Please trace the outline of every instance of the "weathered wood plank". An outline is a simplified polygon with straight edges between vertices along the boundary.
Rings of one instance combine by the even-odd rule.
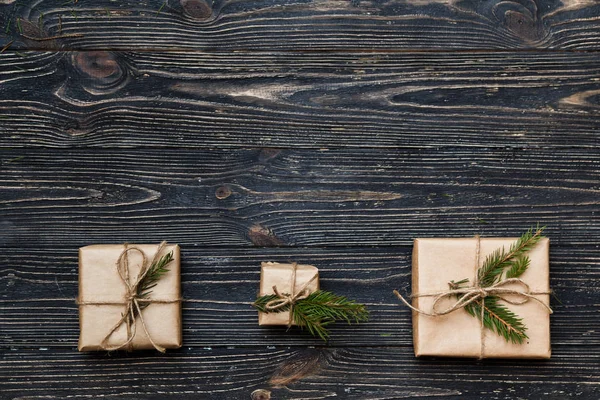
[[[0,55],[0,146],[89,147],[292,147],[437,147],[442,146],[513,147],[578,146],[596,148],[599,142],[600,92],[600,53],[479,53],[436,54],[422,53],[380,54],[265,54],[145,53],[98,52],[57,53],[49,52],[5,53]]]
[[[600,3],[591,1],[286,1],[167,1],[0,1],[0,51],[0,77],[0,244],[4,258],[0,279],[0,399],[106,398],[113,399],[248,399],[256,388],[272,392],[272,398],[529,398],[600,397],[598,294],[600,278],[599,234],[600,144],[600,54],[579,52],[599,49]],[[553,359],[547,362],[512,361],[416,360],[412,357],[410,315],[390,294],[393,288],[409,291],[411,239],[418,236],[514,235],[537,221],[550,226],[552,286],[562,303],[554,302],[552,321]],[[77,354],[77,246],[99,242],[154,242],[164,239],[183,244],[184,348],[162,356],[151,352],[131,355]],[[260,260],[312,262],[320,267],[323,286],[370,305],[372,321],[356,327],[334,326],[330,348],[294,330],[258,327],[249,303],[257,293]]]
[[[92,2],[55,0],[33,1],[3,0],[0,4],[0,48],[13,39],[13,48],[94,49],[190,49],[208,51],[263,50],[344,50],[453,49],[525,49],[538,48],[592,50],[600,49],[600,6],[597,1],[565,0],[511,0],[507,1],[435,0],[415,1],[277,0],[235,0],[124,1],[96,0]]]
[[[600,153],[593,149],[456,149],[342,149],[325,151],[256,149],[251,150],[121,149],[74,149],[68,150],[18,149],[1,151],[2,168],[0,221],[2,246],[30,248],[68,246],[141,240],[155,242],[165,239],[189,246],[383,246],[410,245],[416,236],[458,237],[479,234],[490,236],[515,236],[527,227],[538,222],[549,226],[552,239],[564,245],[596,244],[599,234]]]
[[[220,346],[320,346],[324,344],[295,328],[286,333],[286,327],[258,327],[256,312],[250,305],[257,293],[260,276],[260,261],[285,261],[294,260],[319,266],[322,287],[353,298],[368,305],[372,316],[368,323],[352,326],[337,323],[332,329],[332,338],[328,346],[406,346],[412,348],[411,312],[398,301],[392,293],[393,288],[410,293],[411,247],[327,249],[320,248],[254,249],[225,248],[209,249],[189,245],[182,247],[182,270],[184,343],[185,347]],[[0,346],[15,348],[64,347],[75,349],[78,336],[78,312],[74,300],[77,296],[77,248],[44,248],[37,249],[3,248],[3,266],[0,271]],[[600,321],[597,316],[600,275],[600,250],[594,245],[574,247],[553,243],[551,250],[551,285],[559,301],[552,301],[555,312],[551,318],[551,332],[553,345],[578,345],[590,351],[600,351]]]
[[[0,388],[6,400],[60,399],[71,398],[142,399],[146,400],[211,398],[228,400],[309,399],[417,399],[424,398],[477,400],[483,398],[500,399],[567,398],[596,399],[600,394],[600,378],[597,367],[599,359],[597,351],[582,353],[577,348],[557,346],[553,359],[542,362],[519,360],[496,361],[448,360],[418,360],[413,358],[410,349],[396,348],[361,348],[292,350],[284,348],[254,349],[194,349],[169,352],[165,355],[133,354],[126,357],[78,354],[70,351],[5,351],[0,366]]]

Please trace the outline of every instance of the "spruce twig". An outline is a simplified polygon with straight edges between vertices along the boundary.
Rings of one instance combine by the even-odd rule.
[[[519,238],[516,242],[512,244],[508,252],[503,247],[496,250],[487,256],[482,266],[478,271],[479,284],[483,287],[488,287],[500,281],[503,273],[506,268],[510,268],[511,274],[519,273],[511,277],[519,277],[526,269],[529,263],[522,260],[523,255],[533,248],[539,241],[543,237],[542,234],[545,227],[538,227],[535,230],[531,228]],[[519,267],[514,265],[519,263]]]
[[[292,312],[292,319],[294,323],[302,328],[306,328],[313,336],[318,336],[325,341],[327,341],[330,333],[327,326],[337,321],[345,321],[349,324],[363,322],[368,320],[368,312],[364,305],[327,291],[318,290],[310,294],[304,299],[298,300],[294,305]],[[252,305],[259,311],[264,313],[277,312],[289,312],[290,306],[289,304],[275,310],[267,310],[266,305],[271,301],[278,299],[278,296],[273,294],[259,297]]]
[[[484,327],[493,331],[504,338],[507,342],[511,342],[517,344],[522,344],[524,340],[528,338],[526,334],[526,327],[521,318],[504,305],[498,302],[500,299],[496,296],[486,296],[483,301],[484,306],[483,321]],[[481,312],[482,300],[477,300],[472,303],[468,304],[464,307],[469,314],[477,319],[481,319]],[[456,289],[461,287],[458,281],[453,287],[451,284],[451,288]],[[469,281],[464,280],[460,282],[461,284]]]
[[[504,305],[498,302],[499,298],[493,296],[489,296],[484,299],[484,311],[483,326],[502,336],[507,341],[517,344],[522,344],[524,340],[528,338],[525,332],[526,327],[521,318]],[[473,316],[480,318],[481,312],[481,301],[478,301],[466,307],[467,312]]]
[[[137,288],[137,296],[140,298],[147,298],[163,275],[165,275],[169,270],[166,266],[174,260],[172,251],[164,255],[150,266],[148,271],[139,284]],[[141,302],[140,306],[143,310],[149,303]]]
[[[505,279],[518,278],[526,271],[530,264],[530,260],[526,253],[530,250],[543,238],[542,234],[545,227],[538,227],[534,230],[533,226],[509,247],[508,253],[503,246],[487,256],[482,266],[477,271],[480,287],[488,287]],[[526,333],[527,328],[522,319],[505,305],[500,303],[501,297],[489,295],[484,298],[468,304],[464,307],[469,314],[476,318],[481,319],[481,307],[484,306],[483,323],[484,327],[493,331],[504,338],[508,342],[522,344],[528,337]],[[459,289],[468,285],[468,278],[457,282],[452,281],[449,283],[450,289]]]

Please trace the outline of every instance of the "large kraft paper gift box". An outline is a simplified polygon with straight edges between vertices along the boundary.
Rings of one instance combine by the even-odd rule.
[[[288,263],[261,262],[261,276],[259,292],[259,297],[267,295],[275,294],[273,287],[275,286],[280,293],[290,294],[292,291],[292,285],[294,285],[294,292],[296,293],[312,279],[306,288],[308,293],[313,293],[319,289],[318,269],[311,265],[304,265]],[[267,313],[259,312],[259,325],[296,325],[290,318],[289,312],[281,312]],[[294,280],[293,269],[296,268]]]
[[[127,309],[127,287],[117,269],[117,263],[126,246],[121,245],[91,245],[79,249],[79,308],[80,324],[79,351],[109,350],[122,344],[128,340],[127,324],[123,323],[103,342],[112,329],[121,319]],[[179,246],[166,244],[161,250],[159,256],[172,252],[173,260],[165,267],[169,270],[158,280],[148,296],[149,301],[142,310],[143,321],[152,340],[158,347],[153,345],[141,324],[139,315],[135,319],[135,334],[130,344],[123,348],[129,350],[160,348],[179,348],[182,344],[180,256]],[[126,252],[130,286],[134,282],[141,268],[143,257],[138,250]],[[136,248],[144,252],[149,263],[155,256],[159,246],[146,244],[138,245],[129,244],[127,248]]]
[[[526,333],[528,337],[523,344],[513,344],[489,329],[482,329],[480,319],[469,315],[463,308],[445,315],[429,316],[413,311],[413,337],[415,356],[438,356],[480,358],[551,358],[549,311],[536,301],[530,300],[522,305],[506,305],[521,318],[527,327]],[[518,238],[419,238],[414,241],[412,275],[412,291],[415,295],[448,291],[450,281],[458,281],[466,277],[473,282],[477,269],[482,265],[487,255],[504,246],[507,250]],[[532,262],[520,279],[531,287],[529,291],[549,293],[549,240],[544,238],[527,254]],[[413,296],[412,303],[413,307],[423,310],[432,310],[434,296],[417,297]],[[456,301],[448,297],[437,309],[446,309]],[[545,304],[549,305],[549,294],[534,295]],[[476,256],[479,239],[479,257]],[[519,289],[511,284],[507,287]]]

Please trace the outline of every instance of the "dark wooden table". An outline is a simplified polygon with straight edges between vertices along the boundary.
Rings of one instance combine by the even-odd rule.
[[[596,0],[381,0],[215,0],[124,1],[0,0],[0,243],[3,259],[0,271],[0,399],[402,399],[406,398],[467,399],[599,399],[600,391],[600,5]],[[410,292],[410,254],[414,237],[514,236],[538,222],[547,225],[551,244],[551,284],[561,302],[553,301],[552,331],[553,357],[547,361],[436,359],[413,358],[410,312],[394,299],[392,289]],[[157,243],[162,240],[181,244],[184,305],[184,348],[163,355],[153,351],[128,354],[78,354],[77,269],[77,248],[93,243]],[[369,304],[372,321],[356,327],[335,326],[328,346],[295,330],[258,327],[256,312],[248,305],[257,293],[261,260],[310,262],[320,268],[322,287]]]

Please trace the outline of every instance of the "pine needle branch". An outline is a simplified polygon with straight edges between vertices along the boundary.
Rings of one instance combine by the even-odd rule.
[[[302,328],[306,328],[313,336],[318,336],[326,342],[329,337],[329,331],[326,326],[336,321],[345,321],[349,324],[363,322],[368,320],[368,312],[365,306],[348,299],[346,297],[337,295],[330,292],[318,290],[312,293],[306,298],[297,301],[293,307],[292,316],[293,322]],[[289,312],[289,304],[276,310],[267,310],[266,306],[269,302],[277,299],[277,295],[266,295],[258,298],[252,305],[259,311],[267,313],[274,312]]]
[[[523,274],[526,271],[530,264],[530,260],[528,256],[522,256],[516,259],[515,259],[510,268],[506,273],[506,278],[508,279],[513,278],[517,278]]]
[[[506,279],[517,278],[525,272],[530,264],[530,258],[525,254],[530,250],[543,238],[542,233],[545,228],[539,226],[535,229],[531,228],[511,245],[507,253],[504,248],[498,249],[486,257],[485,262],[478,271],[479,286],[488,287],[502,280],[503,273]],[[522,319],[505,305],[498,302],[502,299],[497,296],[488,296],[468,304],[464,307],[467,312],[475,318],[480,319],[483,306],[483,323],[484,327],[491,330],[501,336],[508,342],[522,344],[528,337],[526,333],[526,327]],[[458,289],[469,283],[468,278],[457,282],[451,281],[449,285],[451,289]]]
[[[542,234],[545,227],[537,227],[535,230],[531,228],[510,246],[508,253],[503,247],[496,250],[487,256],[482,266],[478,271],[478,276],[479,284],[483,287],[487,287],[499,282],[505,269],[509,267],[512,274],[519,274],[512,277],[520,276],[527,268],[529,262],[525,263],[522,259],[525,253],[532,249],[539,241],[543,237]]]
[[[517,344],[522,344],[524,340],[528,338],[526,334],[526,327],[522,319],[504,305],[499,303],[499,298],[495,296],[489,296],[484,299],[484,310],[483,321],[484,327],[493,331],[504,338],[507,342],[511,342]],[[471,316],[481,319],[481,299],[467,305],[465,309]]]
[[[169,270],[166,266],[175,259],[173,257],[173,252],[164,255],[150,266],[148,271],[139,284],[137,288],[137,296],[140,298],[147,298],[159,281]],[[144,308],[149,304],[142,302],[140,305],[141,308]]]

